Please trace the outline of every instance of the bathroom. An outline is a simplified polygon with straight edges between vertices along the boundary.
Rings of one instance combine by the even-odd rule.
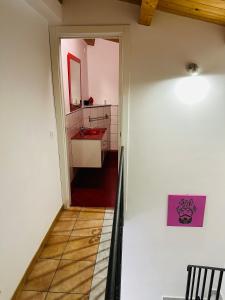
[[[109,39],[84,39],[72,38],[70,39],[61,39],[61,74],[64,99],[65,127],[67,139],[68,167],[70,181],[71,199],[71,206],[92,207],[114,207],[115,200],[116,196],[118,168],[118,150],[120,143],[120,122],[119,99],[119,39],[115,38]]]

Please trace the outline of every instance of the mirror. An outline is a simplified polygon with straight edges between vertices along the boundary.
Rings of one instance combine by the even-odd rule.
[[[81,62],[79,58],[68,52],[67,56],[68,76],[69,95],[70,107],[70,111],[72,111],[81,107],[80,102],[82,98],[81,91]]]

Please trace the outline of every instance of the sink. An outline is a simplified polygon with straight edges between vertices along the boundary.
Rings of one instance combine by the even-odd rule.
[[[106,128],[83,128],[85,129],[81,129],[72,139],[77,139],[96,140],[100,140],[102,139],[104,134],[106,130]]]
[[[88,129],[84,129],[80,131],[80,135],[85,135],[83,136],[88,135],[98,135],[102,133],[103,129],[99,128],[90,128]]]

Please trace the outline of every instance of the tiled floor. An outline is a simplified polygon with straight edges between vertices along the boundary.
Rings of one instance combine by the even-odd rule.
[[[104,300],[104,294],[106,282],[109,252],[111,237],[113,214],[113,210],[101,208],[82,208],[74,207],[68,210],[63,210],[48,239],[38,259],[26,281],[21,294],[16,298],[19,300]]]

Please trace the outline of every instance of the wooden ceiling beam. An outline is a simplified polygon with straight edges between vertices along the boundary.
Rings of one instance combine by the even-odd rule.
[[[143,0],[119,0],[119,1],[131,3],[132,4],[141,5],[141,1]]]
[[[158,9],[159,9],[165,5],[165,6],[169,6],[170,8],[177,7],[181,10],[193,11],[193,13],[199,14],[203,14],[216,15],[220,16],[223,18],[225,15],[225,7],[223,8],[219,8],[215,6],[212,6],[208,4],[202,3],[204,1],[197,0],[199,1],[187,0],[179,0],[179,2],[176,0],[160,0],[159,2]]]
[[[140,14],[139,22],[141,25],[145,25],[150,26],[152,21],[153,16],[159,1],[160,0],[142,0]]]
[[[212,7],[218,8],[225,9],[225,1],[223,0],[209,0],[211,1],[207,0],[197,0],[197,3],[208,5],[208,6],[214,8]]]
[[[104,40],[106,40],[117,43],[119,43],[119,38],[111,38],[107,39]]]
[[[222,25],[225,25],[225,0],[157,0],[119,0],[123,1],[141,5],[141,11],[140,16],[139,23],[145,25],[150,25],[156,8],[163,11],[179,15],[201,20]]]
[[[201,1],[183,0],[179,0],[179,4],[176,0],[160,0],[158,7],[158,9],[164,11],[179,15],[197,19],[222,25],[225,25],[225,10],[221,8],[215,7],[200,3]]]
[[[84,39],[84,41],[85,41],[87,45],[92,46],[96,45],[95,44],[95,39]]]

